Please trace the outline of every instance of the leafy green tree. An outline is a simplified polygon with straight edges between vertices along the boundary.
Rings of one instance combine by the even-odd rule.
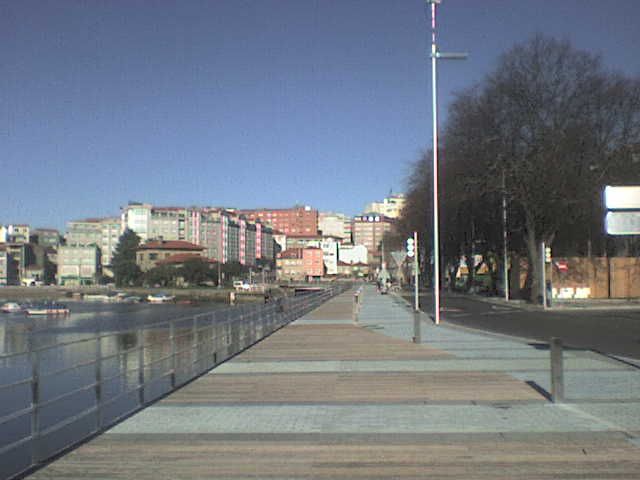
[[[179,274],[183,277],[184,281],[192,285],[196,285],[211,279],[216,278],[217,280],[217,269],[213,271],[212,264],[205,259],[201,258],[193,258],[185,261],[179,270]]]
[[[142,273],[139,267],[136,263],[136,253],[140,243],[140,237],[130,229],[126,229],[120,237],[112,259],[112,266],[115,278],[115,282],[118,287],[137,285],[141,279]]]
[[[161,265],[153,268],[144,273],[142,277],[145,285],[152,286],[158,285],[163,287],[167,287],[175,284],[175,280],[179,273],[177,269],[170,265]]]

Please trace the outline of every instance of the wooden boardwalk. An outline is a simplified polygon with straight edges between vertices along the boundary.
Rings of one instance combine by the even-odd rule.
[[[402,371],[407,362],[434,362],[456,358],[451,354],[423,345],[416,345],[353,325],[327,322],[327,318],[348,319],[351,314],[351,297],[346,293],[307,316],[303,324],[289,325],[216,370],[177,391],[141,414],[114,430],[90,442],[32,475],[36,479],[68,478],[163,479],[223,478],[228,479],[375,479],[471,479],[640,478],[640,450],[621,432],[548,431],[544,432],[482,430],[481,420],[460,429],[432,428],[430,413],[402,417],[403,409],[440,408],[463,413],[482,404],[500,419],[519,404],[544,410],[546,400],[534,389],[506,373],[491,371],[456,371],[438,372]],[[350,371],[344,366],[370,362],[385,362],[386,371]],[[213,422],[208,414],[223,411],[245,420],[242,425],[226,423],[224,413]],[[370,417],[358,417],[360,411],[375,409]],[[274,431],[264,431],[265,421],[273,421]],[[437,417],[437,421],[464,421]],[[312,419],[318,427],[305,426]],[[293,364],[297,371],[286,371]]]

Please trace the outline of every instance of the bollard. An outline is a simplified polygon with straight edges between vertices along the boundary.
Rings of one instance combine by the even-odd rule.
[[[418,310],[414,310],[413,314],[414,316],[414,332],[413,343],[420,344],[422,341],[421,330],[420,317],[420,313],[422,313]]]
[[[563,360],[563,347],[561,338],[552,337],[550,343],[551,375],[551,398],[552,402],[557,403],[564,401],[564,383]]]
[[[359,294],[357,291],[354,295],[353,308],[352,315],[354,323],[358,324],[358,314]]]

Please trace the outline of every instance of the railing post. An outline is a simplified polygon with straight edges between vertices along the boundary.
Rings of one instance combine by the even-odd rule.
[[[198,328],[197,330],[198,317],[196,314],[193,318],[192,327],[192,337],[191,360],[191,372],[196,374],[199,370],[198,369]]]
[[[551,371],[551,396],[552,402],[557,403],[564,401],[564,382],[563,359],[563,346],[561,338],[552,337],[550,343]]]
[[[413,314],[414,322],[414,332],[413,343],[420,344],[422,340],[421,330],[420,315],[420,311],[418,310],[414,310]]]
[[[40,391],[39,372],[40,354],[35,348],[31,340],[29,356],[31,365],[31,406],[32,410],[31,421],[31,437],[32,441],[31,456],[31,463],[34,465],[40,463],[40,410],[39,406],[40,400]]]
[[[95,389],[96,411],[96,430],[99,431],[102,427],[103,423],[102,412],[102,350],[101,346],[102,340],[100,332],[98,332],[96,338],[96,349],[95,372]]]
[[[216,319],[215,313],[211,313],[211,344],[212,366],[215,366],[217,363],[217,349],[218,351],[217,343],[218,341]]]
[[[138,399],[141,406],[145,404],[144,385],[145,381],[144,366],[144,342],[143,329],[139,328],[137,331],[138,355]]]
[[[175,324],[174,320],[169,320],[169,333],[171,356],[171,368],[170,381],[172,390],[176,388],[176,349],[175,328]]]

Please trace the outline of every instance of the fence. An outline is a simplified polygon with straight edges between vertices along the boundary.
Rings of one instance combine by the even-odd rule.
[[[254,344],[283,326],[307,313],[330,298],[346,290],[347,285],[338,285],[325,290],[294,297],[284,297],[265,305],[250,304],[227,308],[186,318],[164,321],[129,330],[95,335],[91,337],[42,347],[29,346],[26,351],[0,357],[4,370],[14,377],[10,383],[0,385],[0,436],[0,478],[9,478],[23,474],[88,438],[105,430],[114,424]],[[54,359],[69,356],[70,349],[82,349],[86,359],[63,368],[51,368]],[[77,385],[69,391],[56,392],[56,384],[65,384],[61,379],[70,375]],[[49,389],[48,399],[43,396],[42,387]],[[77,379],[84,379],[80,386]]]

